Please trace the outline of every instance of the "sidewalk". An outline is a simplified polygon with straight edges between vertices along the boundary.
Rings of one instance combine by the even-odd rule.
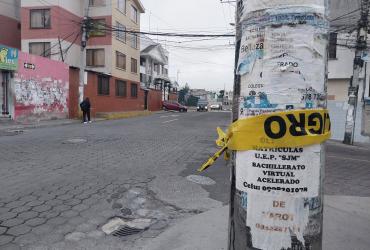
[[[49,120],[41,121],[33,123],[19,123],[12,121],[1,122],[0,125],[0,135],[9,133],[10,134],[14,132],[21,132],[21,130],[37,128],[49,127],[66,125],[73,124],[81,123],[81,121],[80,120],[72,119],[60,119],[56,120]]]
[[[59,126],[82,123],[80,119],[59,119],[55,120],[46,120],[37,122],[23,123],[18,123],[11,120],[7,121],[0,121],[0,135],[11,135],[15,133],[22,133],[22,130],[38,128],[52,127]],[[127,112],[125,113],[113,113],[107,114],[107,117],[92,118],[92,122],[97,122],[109,120],[120,119],[125,119],[129,118],[138,117],[142,115],[132,114],[132,112]],[[164,111],[159,111],[155,112],[152,112],[146,115],[160,114],[167,113]]]
[[[323,250],[368,250],[370,245],[370,198],[342,196],[325,196],[324,219],[324,235]],[[148,244],[140,249],[151,250],[162,250],[166,249],[177,250],[222,250],[227,249],[228,213],[228,206],[224,206],[187,219],[170,228],[156,238],[151,240]]]

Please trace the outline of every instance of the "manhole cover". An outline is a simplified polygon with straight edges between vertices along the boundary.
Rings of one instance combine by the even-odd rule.
[[[123,237],[133,235],[140,233],[144,231],[144,229],[133,228],[131,227],[125,226],[113,232],[111,235],[119,237]]]
[[[109,222],[102,226],[102,230],[105,234],[110,235],[121,237],[123,237],[140,233],[146,230],[150,227],[152,223],[152,219],[136,219],[128,221],[121,218],[114,218],[109,221]]]
[[[86,139],[78,138],[71,138],[73,139],[69,139],[64,142],[66,144],[77,144],[86,143],[87,141]]]
[[[186,177],[186,179],[192,182],[202,185],[214,185],[217,183],[214,180],[208,177],[197,175],[190,175]]]
[[[22,134],[26,131],[22,130],[8,130],[3,133],[7,136],[13,136]]]

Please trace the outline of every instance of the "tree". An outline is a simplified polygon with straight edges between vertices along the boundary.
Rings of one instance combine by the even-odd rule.
[[[219,90],[219,94],[218,97],[220,98],[224,98],[225,92],[225,90],[221,90],[220,92]]]
[[[188,94],[190,90],[190,88],[188,84],[187,83],[184,87],[179,90],[178,94],[179,102],[183,104],[187,103],[186,102],[187,97],[186,99],[186,97]]]
[[[224,99],[225,94],[225,90],[221,90],[220,92],[219,90],[218,101],[221,101],[221,103]]]
[[[187,106],[197,106],[199,99],[199,97],[196,97],[192,95],[190,95],[186,103]]]

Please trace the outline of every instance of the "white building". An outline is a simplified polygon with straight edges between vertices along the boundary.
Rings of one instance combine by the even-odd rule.
[[[169,94],[177,91],[178,86],[177,82],[172,82],[169,77],[168,73],[169,71],[169,52],[165,49],[164,49],[160,43],[155,43],[153,40],[146,36],[141,36],[140,59],[140,78],[141,84],[143,88],[152,89],[162,90],[162,100],[169,100]]]
[[[360,12],[355,10],[360,9],[360,0],[355,0],[351,1],[351,5],[348,5],[348,1],[340,0],[333,0],[331,3],[331,28],[329,52],[328,81],[328,107],[330,111],[332,122],[332,127],[333,139],[340,140],[344,140],[344,133],[345,123],[348,106],[348,90],[353,72],[353,65],[355,54],[356,31],[354,32],[359,19]],[[365,135],[370,133],[370,113],[368,117],[365,110],[370,108],[370,91],[369,86],[370,76],[370,62],[366,62],[366,58],[364,56],[364,66],[360,78],[361,82],[359,92],[358,108],[355,133],[355,142],[370,142],[369,137]]]

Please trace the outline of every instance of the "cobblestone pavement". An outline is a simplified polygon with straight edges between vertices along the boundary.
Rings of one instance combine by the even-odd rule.
[[[186,174],[196,174],[195,170],[215,149],[213,142],[216,135],[215,130],[217,126],[226,127],[230,117],[229,113],[211,113],[190,113],[186,114],[168,113],[126,120],[100,122],[87,125],[75,124],[58,127],[26,130],[23,134],[0,137],[0,249],[57,249],[135,249],[135,241],[154,237],[178,220],[220,206],[227,201],[227,195],[221,192],[227,189],[228,172],[221,163],[206,173],[218,183],[204,188],[185,179]],[[365,146],[348,147],[335,142],[328,142],[325,194],[342,195],[370,196],[370,148]],[[116,216],[126,220],[145,219],[148,223],[143,233],[121,238],[105,235],[101,229],[103,225]]]
[[[340,142],[330,141],[327,143],[326,166],[325,194],[334,195],[342,195],[353,196],[370,197],[370,145],[364,145],[350,146],[344,145]]]
[[[15,136],[4,136],[0,138],[0,249],[135,249],[132,245],[137,237],[153,237],[179,218],[196,214],[219,205],[219,203],[208,198],[208,194],[198,185],[191,183],[178,175],[192,159],[206,158],[205,154],[212,153],[214,146],[208,142],[214,139],[216,126],[226,126],[230,115],[226,113],[201,114],[197,113],[180,114],[174,113],[164,113],[148,117],[117,121],[109,121],[86,125],[76,124],[51,128],[31,129]],[[150,219],[149,228],[142,234],[123,238],[107,237],[100,229],[114,215],[128,220],[140,218]]]

